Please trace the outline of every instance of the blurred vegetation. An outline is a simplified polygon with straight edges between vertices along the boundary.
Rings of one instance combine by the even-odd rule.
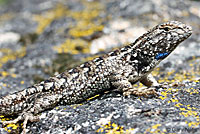
[[[74,58],[72,54],[66,53],[60,53],[62,54],[58,54],[56,59],[53,60],[53,64],[52,65],[49,69],[43,70],[47,73],[51,75],[55,73],[56,72],[60,72],[60,73],[75,67],[76,66],[77,66],[84,62],[85,61],[79,60]]]
[[[60,53],[62,54],[58,54],[57,58],[53,60],[52,65],[52,66],[45,67],[37,66],[35,67],[38,68],[42,68],[45,73],[51,76],[55,75],[55,72],[60,73],[75,67],[81,64],[82,63],[86,62],[83,60],[74,59],[73,55],[68,53]],[[38,83],[46,79],[44,79],[44,78],[38,75],[35,75],[33,79],[34,79],[34,82]]]
[[[0,5],[7,4],[12,0],[0,0]]]

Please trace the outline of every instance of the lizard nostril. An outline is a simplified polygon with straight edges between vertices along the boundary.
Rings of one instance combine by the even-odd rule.
[[[187,26],[188,32],[192,33],[192,27],[191,26]]]

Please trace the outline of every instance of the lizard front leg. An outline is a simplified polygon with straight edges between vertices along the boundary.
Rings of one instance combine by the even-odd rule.
[[[122,91],[124,96],[128,96],[132,94],[133,95],[140,96],[144,96],[153,95],[151,94],[155,95],[156,93],[156,91],[155,90],[151,88],[143,89],[139,88],[139,89],[137,88],[133,88],[132,84],[131,83],[127,78],[122,76],[123,75],[113,75],[112,80],[111,78],[112,82],[111,82],[113,86],[117,88],[117,90]]]
[[[144,77],[139,81],[144,85],[148,87],[140,88],[132,88],[128,90],[124,91],[123,92],[124,95],[131,95],[131,94],[139,96],[143,96],[147,97],[149,95],[156,95],[157,97],[157,92],[155,91],[156,87],[160,86],[160,85],[156,80],[151,74],[148,74],[148,75]]]
[[[157,82],[157,81],[152,75],[153,74],[148,74],[148,75],[141,79],[140,82],[147,87],[141,88],[138,89],[138,94],[141,96],[156,95],[156,96],[158,95],[156,91],[155,92],[156,87],[162,86]]]
[[[148,87],[154,86],[153,87],[161,86],[160,85],[157,81],[152,75],[153,74],[149,74],[146,76],[141,80],[140,81],[142,84]]]

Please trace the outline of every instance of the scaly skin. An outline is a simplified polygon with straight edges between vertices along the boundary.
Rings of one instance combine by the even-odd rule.
[[[23,133],[25,132],[27,121],[34,121],[38,120],[37,114],[43,111],[54,107],[61,104],[62,105],[78,103],[85,100],[90,97],[105,91],[116,89],[123,92],[124,95],[128,95],[132,94],[137,95],[144,95],[155,94],[155,91],[150,88],[142,89],[133,89],[132,84],[133,84],[139,81],[148,87],[159,85],[152,75],[150,74],[155,67],[165,58],[183,41],[189,37],[192,33],[191,27],[177,21],[171,21],[169,22],[158,25],[140,37],[133,43],[122,48],[109,53],[93,60],[85,63],[75,68],[60,74],[47,80],[18,92],[5,96],[0,99],[0,115],[8,116],[9,115],[16,115],[19,117],[12,121],[3,122],[3,124],[15,123],[20,120],[24,120]]]

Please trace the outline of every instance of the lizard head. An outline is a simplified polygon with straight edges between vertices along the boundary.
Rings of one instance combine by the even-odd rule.
[[[155,55],[155,59],[157,60],[161,60],[167,57],[180,43],[189,37],[192,33],[192,28],[180,22],[176,21],[171,21],[158,25],[148,32],[149,35],[147,40],[150,45],[149,47],[150,47]]]
[[[170,21],[156,26],[140,37],[131,45],[132,51],[130,61],[135,66],[137,62],[137,65],[141,73],[145,73],[148,72],[154,68],[161,61],[165,58],[183,41],[189,37],[192,33],[192,28],[180,22],[176,21]]]

